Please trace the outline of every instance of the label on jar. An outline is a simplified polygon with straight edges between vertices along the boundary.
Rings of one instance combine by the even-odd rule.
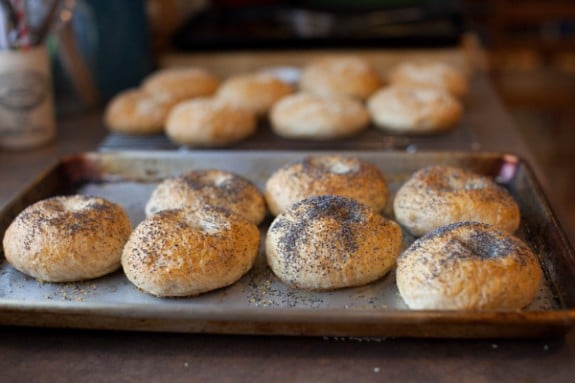
[[[51,86],[51,76],[48,60],[43,46],[21,51],[0,51],[0,147],[7,148],[29,148],[38,146],[46,143],[52,139],[55,133],[54,109]]]

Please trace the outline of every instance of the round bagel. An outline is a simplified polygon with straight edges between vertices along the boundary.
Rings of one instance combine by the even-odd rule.
[[[311,156],[289,163],[275,171],[268,179],[265,186],[265,199],[272,214],[277,215],[285,211],[292,205],[297,202],[310,197],[320,195],[337,195],[352,198],[373,208],[377,211],[382,211],[387,202],[388,190],[387,183],[381,171],[374,165],[358,158],[336,155]]]
[[[454,67],[446,63],[437,61],[407,61],[401,63],[392,69],[388,77],[388,81],[392,84],[401,84],[416,87],[438,87],[446,90],[450,93],[457,97],[463,97],[468,91],[468,84],[466,76],[460,71]]]
[[[156,187],[146,205],[145,210],[147,216],[159,211],[184,207],[200,207],[206,205],[211,205],[223,207],[245,218],[258,226],[265,217],[266,211],[265,202],[263,196],[254,184],[248,180],[234,173],[215,169],[202,169],[188,172],[179,176],[166,179]]]
[[[104,119],[106,127],[111,131],[117,133],[140,135],[163,133],[165,121],[170,110],[175,104],[170,98],[151,95],[138,89],[130,89],[116,95],[108,104],[106,108]]]
[[[129,218],[120,206],[101,198],[79,195],[48,198],[30,205],[17,216],[5,232],[3,243],[5,257],[12,266],[23,273],[43,281],[52,282],[70,282],[96,278],[114,271],[119,268],[122,249],[131,232],[131,224]]]
[[[363,104],[353,99],[341,98],[326,98],[304,93],[296,93],[283,98],[274,105],[271,111],[270,116],[273,131],[284,138],[318,140],[335,139],[352,136],[367,128],[370,120],[369,114]]]
[[[464,112],[460,102],[453,96],[441,88],[425,87],[417,87],[401,85],[391,85],[376,92],[368,101],[368,109],[376,127],[389,131],[400,133],[431,133],[444,131],[454,127]]]
[[[402,297],[408,306],[413,309],[468,310],[497,309],[519,309],[525,307],[535,298],[542,280],[542,272],[536,256],[521,240],[489,225],[472,222],[459,222],[439,228],[414,242],[397,260],[397,286]]]
[[[491,179],[457,167],[440,165],[423,168],[414,173],[408,181],[403,184],[396,194],[393,205],[395,216],[398,222],[416,236],[421,236],[437,228],[451,223],[463,221],[474,221],[489,224],[510,233],[514,233],[520,225],[520,212],[517,204],[507,190],[497,184]]]
[[[246,109],[234,106],[214,98],[197,98],[177,104],[170,112],[167,119],[165,132],[173,142],[192,147],[222,147],[231,145],[245,139],[254,133],[257,127],[254,113]]]
[[[251,269],[259,250],[260,232],[256,226],[243,218],[222,208],[211,206],[206,206],[199,208],[186,208],[161,211],[148,217],[137,226],[124,247],[121,260],[124,271],[128,279],[136,286],[145,292],[158,297],[192,296],[230,285],[238,280]]]
[[[382,81],[380,75],[374,67],[365,59],[355,56],[336,56],[332,57],[324,57],[313,61],[303,68],[300,80],[300,88],[304,91],[314,94],[321,97],[347,97],[359,100],[365,100],[382,85]]]
[[[401,250],[402,236],[400,227],[394,222],[388,220],[369,207],[351,199],[339,196],[315,196],[299,202],[275,218],[268,231],[265,244],[267,261],[274,274],[288,285],[298,288],[313,290],[328,290],[367,284],[382,277],[390,270]]]
[[[216,97],[221,100],[236,106],[248,109],[258,115],[265,115],[277,101],[293,92],[293,88],[276,76],[270,74],[260,73],[233,76],[227,79],[222,83],[217,92]]]
[[[149,94],[179,102],[193,98],[210,96],[215,93],[220,83],[219,79],[207,70],[197,67],[180,67],[176,68],[168,68],[159,70],[153,73],[144,79],[141,85],[142,90]]]

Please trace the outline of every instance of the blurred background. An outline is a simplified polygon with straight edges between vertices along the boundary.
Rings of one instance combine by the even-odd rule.
[[[47,44],[54,53],[54,72],[58,112],[62,114],[81,112],[91,107],[102,106],[118,91],[138,85],[141,79],[156,68],[164,56],[176,52],[199,52],[243,49],[254,50],[276,49],[359,48],[443,47],[459,45],[464,37],[477,46],[482,68],[491,79],[500,97],[534,155],[547,175],[559,205],[575,227],[575,150],[575,0],[303,0],[292,1],[252,0],[61,0],[73,8],[70,21],[58,30],[59,39],[48,39]],[[29,0],[29,2],[47,4],[49,0]],[[82,73],[92,74],[86,82]],[[75,79],[70,80],[70,72],[77,74]],[[79,55],[61,53],[77,51]]]
[[[300,49],[325,46],[360,47],[439,46],[457,43],[469,31],[480,45],[485,69],[503,102],[534,155],[547,175],[558,202],[566,211],[560,212],[570,218],[571,228],[575,227],[575,81],[575,0],[430,0],[424,1],[382,0],[310,0],[306,1],[236,0],[146,0],[145,5],[151,39],[150,43],[156,60],[166,52],[241,48],[264,49],[296,46]]]

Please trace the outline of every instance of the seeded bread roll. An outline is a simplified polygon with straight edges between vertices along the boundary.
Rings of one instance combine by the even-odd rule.
[[[222,208],[211,206],[205,206],[197,209],[187,208],[162,211],[148,217],[137,226],[127,242],[122,254],[122,266],[127,277],[135,286],[147,293],[160,297],[192,296],[233,284],[251,269],[259,251],[260,233],[256,226],[243,218]]]
[[[363,104],[355,100],[344,98],[325,98],[304,93],[298,93],[286,97],[277,102],[271,110],[270,117],[273,131],[284,138],[317,140],[336,139],[355,135],[368,127],[370,117]]]
[[[374,67],[366,60],[356,56],[336,56],[320,58],[312,62],[303,69],[300,81],[300,88],[305,91],[323,97],[347,97],[359,100],[365,100],[382,85],[382,81],[380,75]]]
[[[457,167],[439,165],[424,168],[414,173],[411,177],[397,192],[394,201],[394,211],[397,221],[414,235],[420,236],[440,227],[451,223],[463,221],[474,221],[489,224],[509,233],[514,233],[520,225],[520,212],[517,204],[507,190],[497,184],[491,179]]]
[[[389,131],[400,133],[431,133],[444,131],[453,128],[461,118],[463,111],[461,104],[456,98],[443,89],[430,87],[417,87],[401,85],[391,85],[376,92],[368,101],[368,109],[376,127]]]
[[[170,112],[168,116],[165,131],[168,137],[175,143],[192,147],[222,147],[231,145],[245,139],[254,133],[257,127],[255,114],[247,109],[236,107],[214,98],[199,98],[178,103]]]
[[[111,131],[117,133],[140,135],[163,133],[165,121],[170,110],[175,104],[170,98],[152,95],[138,89],[131,89],[120,93],[111,100],[107,106],[104,119],[106,127]]]
[[[236,106],[248,109],[258,115],[265,115],[277,101],[293,92],[293,88],[276,76],[270,74],[260,73],[233,76],[225,80],[217,91],[216,97],[221,100]]]
[[[388,220],[369,207],[349,198],[337,196],[316,196],[299,202],[275,218],[268,231],[266,239],[266,254],[268,263],[275,275],[288,285],[298,288],[313,290],[328,290],[367,284],[382,277],[390,270],[401,250],[402,238],[401,228],[395,222]]]
[[[336,155],[311,156],[288,164],[287,164],[274,172],[266,182],[264,195],[269,208],[273,215],[277,215],[285,211],[294,203],[313,196],[324,195],[337,195],[352,198],[371,207],[377,211],[382,211],[387,202],[388,194],[387,182],[378,168],[374,165],[358,158]]]
[[[218,78],[208,71],[204,69],[196,67],[182,67],[178,68],[168,68],[156,71],[143,80],[141,88],[147,93],[155,96],[172,100],[176,103],[193,98],[210,96],[215,93],[220,83]]]
[[[122,249],[131,232],[131,224],[125,212],[120,206],[101,198],[74,195],[70,196],[55,197],[37,202],[29,206],[16,217],[6,231],[3,240],[4,254],[8,262],[19,271],[40,280],[50,282],[70,282],[96,278],[114,271],[119,268]]]
[[[407,61],[401,63],[390,71],[388,81],[392,84],[400,84],[415,87],[438,87],[446,90],[450,93],[457,97],[462,97],[468,92],[468,85],[466,76],[460,71],[447,63],[435,61]]]
[[[264,198],[255,185],[248,180],[236,174],[221,170],[209,169],[191,171],[176,177],[169,178],[163,181],[156,187],[146,205],[145,211],[148,216],[163,210],[185,207],[201,207],[205,205],[212,205],[226,208],[258,226],[265,219],[266,210]]]
[[[529,304],[535,297],[541,284],[542,274],[539,262],[527,245],[517,238],[485,224],[466,222],[460,222],[439,228],[414,242],[397,260],[397,285],[402,298],[411,309],[464,310],[507,309],[520,309]]]

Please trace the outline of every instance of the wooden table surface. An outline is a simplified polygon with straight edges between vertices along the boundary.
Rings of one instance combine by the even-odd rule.
[[[389,379],[402,382],[441,381],[468,382],[572,382],[575,376],[575,331],[570,331],[565,337],[539,340],[455,340],[343,338],[242,336],[49,329],[0,327],[0,382],[174,382],[209,381],[220,382],[253,381],[368,382]],[[60,121],[57,141],[43,148],[16,152],[0,151],[0,206],[52,162],[66,154],[96,149],[106,133],[101,124],[101,113],[93,112],[65,118]],[[468,118],[482,150],[514,152],[531,163],[545,187],[545,178],[486,80],[477,82],[472,102],[481,106]],[[554,208],[560,213],[560,205]]]

